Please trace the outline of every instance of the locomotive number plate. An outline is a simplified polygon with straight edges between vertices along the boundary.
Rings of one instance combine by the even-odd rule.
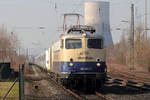
[[[80,70],[91,70],[91,68],[80,68]]]

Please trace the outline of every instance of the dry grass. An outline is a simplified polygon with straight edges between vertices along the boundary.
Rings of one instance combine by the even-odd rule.
[[[8,95],[6,99],[6,100],[10,99],[8,100],[19,100],[19,87],[18,82],[17,82],[12,89]],[[0,99],[2,99],[2,98],[7,92],[9,88],[13,83],[14,82],[0,82]]]

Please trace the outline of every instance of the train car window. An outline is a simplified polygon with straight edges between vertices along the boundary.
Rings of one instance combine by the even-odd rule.
[[[66,39],[66,49],[71,49],[82,48],[82,44],[81,39]]]
[[[88,48],[101,49],[102,49],[102,39],[88,39]]]

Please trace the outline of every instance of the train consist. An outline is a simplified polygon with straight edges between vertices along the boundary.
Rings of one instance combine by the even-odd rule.
[[[64,85],[68,87],[75,87],[80,88],[84,86],[88,89],[97,89],[101,87],[105,82],[106,75],[107,69],[105,55],[106,57],[106,50],[104,46],[104,38],[102,34],[94,34],[95,30],[93,27],[82,25],[75,25],[77,26],[73,26],[67,30],[66,34],[62,35],[58,42],[55,43],[44,53],[35,58],[35,63],[45,69],[49,72],[54,74],[55,78],[59,80]]]

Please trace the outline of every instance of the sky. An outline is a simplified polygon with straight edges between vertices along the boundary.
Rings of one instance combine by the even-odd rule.
[[[0,0],[0,26],[6,28],[9,32],[13,31],[18,36],[22,48],[29,48],[31,54],[36,52],[33,52],[38,49],[44,50],[50,46],[53,43],[58,40],[62,31],[63,14],[66,13],[72,12],[79,13],[83,15],[84,15],[84,2],[89,1],[95,1],[93,0]],[[94,0],[97,1],[106,1],[110,2],[110,21],[111,31],[114,44],[115,43],[119,42],[122,32],[126,27],[130,27],[129,23],[125,23],[121,22],[123,20],[130,21],[130,13],[131,3],[135,3],[135,23],[139,22],[143,23],[144,13],[144,0]],[[150,29],[150,6],[148,5],[148,26]],[[147,5],[148,4],[150,4],[150,0],[146,0],[148,1]],[[81,21],[83,25],[83,22],[84,18],[82,18]],[[121,30],[116,30],[116,28],[121,28]],[[44,26],[44,29],[39,28]],[[150,33],[148,30],[148,34]]]

